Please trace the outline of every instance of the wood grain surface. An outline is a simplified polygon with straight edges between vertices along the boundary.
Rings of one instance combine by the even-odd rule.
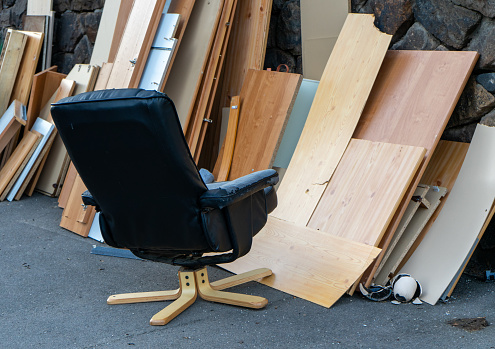
[[[351,137],[375,80],[392,37],[382,33],[373,26],[373,15],[349,14],[323,74],[304,128],[293,156],[279,190],[279,205],[273,213],[275,217],[303,225],[307,224]]]

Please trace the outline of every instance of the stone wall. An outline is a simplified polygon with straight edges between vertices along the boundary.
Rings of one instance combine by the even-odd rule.
[[[470,50],[479,52],[480,58],[443,135],[443,139],[470,142],[477,123],[481,122],[491,126],[495,126],[495,49],[495,1],[490,0],[352,0],[352,6],[353,12],[367,13],[375,13],[375,25],[381,30],[393,35],[391,49],[410,50]]]

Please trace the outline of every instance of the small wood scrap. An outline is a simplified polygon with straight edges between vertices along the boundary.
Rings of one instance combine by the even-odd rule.
[[[448,324],[454,327],[455,327],[471,332],[482,330],[489,326],[490,325],[488,321],[487,322],[486,317],[479,317],[475,318],[461,318],[447,321],[447,325]]]

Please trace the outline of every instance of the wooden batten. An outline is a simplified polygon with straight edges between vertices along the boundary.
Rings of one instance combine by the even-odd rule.
[[[218,175],[213,173],[217,181],[227,181],[231,167],[237,133],[239,117],[240,107],[240,96],[234,96],[231,103],[229,117],[228,127],[223,147],[223,151],[221,157],[219,155],[219,166]]]

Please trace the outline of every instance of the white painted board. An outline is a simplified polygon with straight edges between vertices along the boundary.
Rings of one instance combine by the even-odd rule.
[[[90,230],[88,234],[88,237],[100,242],[104,242],[101,232],[99,222],[99,218],[100,212],[96,212],[95,216],[94,216],[92,224]]]

